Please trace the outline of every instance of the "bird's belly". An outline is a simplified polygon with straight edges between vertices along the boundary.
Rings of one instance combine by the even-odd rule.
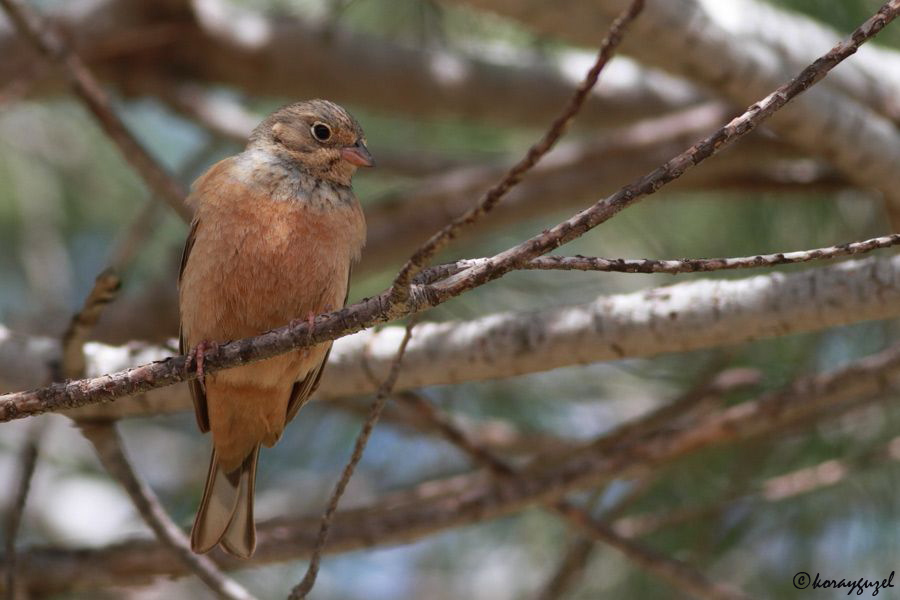
[[[183,334],[188,347],[203,341],[221,342],[254,336],[297,320],[342,307],[346,295],[351,257],[349,246],[337,232],[331,231],[311,218],[261,220],[229,218],[201,224],[182,278],[181,301]],[[252,380],[265,387],[277,386],[295,381],[317,365],[329,347],[324,344],[221,372],[220,376],[229,380],[245,382]]]

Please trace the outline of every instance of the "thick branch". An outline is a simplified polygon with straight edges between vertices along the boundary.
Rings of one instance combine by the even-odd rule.
[[[628,294],[603,296],[588,304],[521,313],[500,313],[464,322],[422,323],[408,348],[397,390],[499,378],[575,365],[716,347],[771,337],[818,330],[869,320],[900,317],[900,257],[853,261],[788,274],[775,273],[734,280],[700,280]],[[335,343],[318,398],[362,395],[374,392],[373,377],[385,377],[404,329],[400,326],[343,337]],[[48,375],[45,365],[60,352],[54,340],[18,336],[0,328],[0,389],[18,389],[43,383]],[[104,373],[120,371],[151,361],[162,361],[171,354],[172,348],[137,345],[113,347],[91,342],[86,348],[89,374],[102,386]],[[191,404],[185,387],[179,386],[108,405],[98,405],[78,411],[86,416],[126,416],[187,409]]]

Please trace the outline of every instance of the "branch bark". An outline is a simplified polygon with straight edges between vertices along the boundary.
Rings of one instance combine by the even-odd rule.
[[[900,317],[900,256],[851,261],[792,273],[775,273],[734,280],[700,280],[628,294],[602,296],[588,304],[526,312],[498,313],[469,321],[420,324],[405,357],[396,390],[508,377],[569,366],[731,345],[747,341],[811,331],[870,320]],[[366,331],[336,340],[317,398],[323,399],[370,394],[376,390],[372,380],[386,377],[404,328],[394,326],[375,331]],[[0,389],[19,389],[42,384],[48,376],[46,364],[58,356],[59,346],[54,340],[21,336],[0,328]],[[149,362],[167,360],[174,348],[137,344],[119,347],[90,342],[86,348],[89,375],[104,383],[103,373],[120,372]],[[86,406],[78,410],[80,415],[95,417],[130,416],[188,409],[191,404],[185,385],[161,389],[113,404]]]
[[[49,60],[62,67],[72,89],[94,116],[107,135],[119,148],[123,156],[140,175],[150,189],[169,205],[183,219],[189,222],[191,211],[184,202],[186,195],[183,188],[146,150],[133,136],[123,122],[112,109],[105,93],[86,65],[57,34],[49,29],[37,13],[21,0],[0,0],[0,3],[23,36],[27,38],[33,46]]]

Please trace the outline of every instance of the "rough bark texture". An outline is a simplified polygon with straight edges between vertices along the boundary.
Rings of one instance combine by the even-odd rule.
[[[900,257],[853,261],[792,273],[775,273],[734,280],[700,280],[623,295],[603,296],[588,304],[521,313],[500,313],[465,322],[422,323],[408,347],[396,390],[501,378],[589,363],[719,347],[764,338],[820,330],[841,325],[900,316]],[[387,374],[405,328],[394,326],[375,331],[364,331],[336,341],[317,397],[324,399],[372,393]],[[48,378],[47,366],[59,355],[58,343],[50,339],[19,336],[0,328],[0,391],[35,387]],[[84,416],[126,416],[188,409],[191,405],[185,385],[159,389],[108,405],[86,406],[75,413]],[[172,356],[172,348],[135,344],[121,348],[92,342],[86,348],[89,377],[115,372]]]

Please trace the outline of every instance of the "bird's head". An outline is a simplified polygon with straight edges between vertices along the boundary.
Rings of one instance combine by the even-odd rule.
[[[279,156],[295,162],[316,177],[342,185],[349,185],[356,168],[374,166],[374,161],[366,146],[364,133],[358,122],[345,110],[337,104],[324,100],[311,100],[288,105],[276,111],[262,122],[251,134],[248,148],[261,147]]]

